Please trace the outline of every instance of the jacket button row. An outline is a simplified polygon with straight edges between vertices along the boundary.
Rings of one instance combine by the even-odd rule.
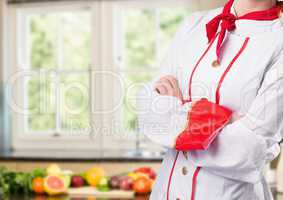
[[[183,151],[183,155],[187,161],[188,158],[188,152],[187,151]]]

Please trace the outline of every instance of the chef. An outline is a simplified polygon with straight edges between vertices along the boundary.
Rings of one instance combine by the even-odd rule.
[[[161,66],[161,71],[154,81],[139,92],[137,102],[139,114],[139,128],[150,140],[167,148],[167,152],[160,169],[156,184],[151,195],[151,200],[271,200],[272,196],[263,175],[264,167],[278,155],[280,151],[278,143],[280,143],[283,124],[283,26],[280,14],[279,3],[274,0],[229,0],[223,8],[195,13],[186,19],[174,38],[169,52]],[[196,101],[205,98],[212,102],[216,102],[233,111],[233,117],[220,131],[218,135],[206,150],[182,151],[176,149],[176,141],[178,137],[188,124],[188,114]]]

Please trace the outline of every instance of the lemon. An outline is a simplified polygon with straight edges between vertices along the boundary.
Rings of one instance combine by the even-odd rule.
[[[103,168],[99,167],[94,167],[92,168],[88,170],[87,170],[85,175],[87,183],[92,186],[96,187],[101,179],[105,176],[105,172]]]
[[[48,166],[46,170],[48,175],[60,175],[62,172],[61,167],[60,169],[59,165],[55,164],[52,164]]]

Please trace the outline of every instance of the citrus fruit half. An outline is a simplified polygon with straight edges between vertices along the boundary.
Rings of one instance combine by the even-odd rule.
[[[47,194],[51,195],[55,195],[65,193],[67,189],[64,179],[60,176],[56,175],[48,175],[44,180],[44,189]]]

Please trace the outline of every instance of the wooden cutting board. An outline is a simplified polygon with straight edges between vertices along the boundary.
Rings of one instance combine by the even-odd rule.
[[[87,197],[92,196],[98,198],[114,198],[129,199],[133,199],[135,195],[133,191],[132,191],[112,190],[107,192],[102,192],[93,187],[83,187],[79,188],[70,188],[68,191],[68,195],[71,197]]]

